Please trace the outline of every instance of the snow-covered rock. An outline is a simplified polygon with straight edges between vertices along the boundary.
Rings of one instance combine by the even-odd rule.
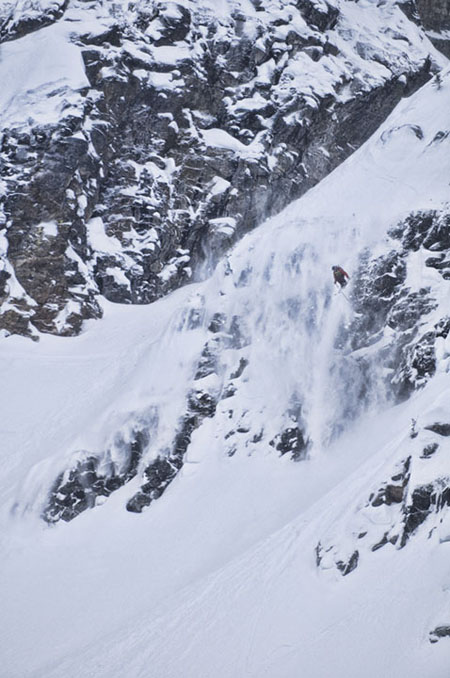
[[[246,232],[317,183],[368,138],[400,99],[424,83],[443,61],[438,52],[392,0],[386,3],[323,2],[278,0],[222,2],[220,12],[214,3],[142,1],[46,3],[42,0],[5,6],[2,44],[0,110],[2,183],[0,195],[8,254],[3,270],[11,277],[10,287],[4,289],[0,325],[6,332],[37,335],[37,331],[67,335],[79,333],[83,319],[100,316],[99,294],[114,302],[149,303],[196,276],[204,276],[227,248]],[[60,225],[52,249],[42,245],[38,224],[53,221]],[[101,219],[107,241],[118,243],[113,252],[91,237]],[[222,219],[232,219],[233,230],[216,229]]]

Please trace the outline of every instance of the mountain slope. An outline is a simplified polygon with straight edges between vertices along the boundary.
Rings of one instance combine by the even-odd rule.
[[[9,388],[2,393],[2,411],[11,428],[2,432],[2,483],[5,493],[2,515],[2,623],[3,670],[8,678],[78,676],[261,676],[276,678],[376,675],[445,678],[450,650],[446,636],[436,643],[436,628],[448,629],[448,537],[446,431],[448,424],[448,340],[434,328],[446,319],[450,285],[437,263],[445,262],[449,187],[448,118],[450,83],[448,72],[435,79],[398,107],[366,144],[304,197],[241,239],[209,280],[188,286],[148,307],[122,307],[104,302],[105,317],[73,340],[44,336],[37,345],[17,336],[9,338],[2,369]],[[388,356],[394,349],[402,359],[430,331],[434,370],[411,372],[414,392],[408,401],[395,405],[393,384],[398,375]],[[431,485],[428,504],[405,543],[389,541],[374,550],[385,532],[390,537],[411,518],[415,488]],[[343,264],[353,276],[346,297],[332,292],[330,265]],[[174,457],[174,431],[192,417],[196,419],[183,452]],[[176,470],[151,488],[158,459]],[[368,290],[386,303],[380,308],[358,308]],[[403,299],[415,312],[404,327],[398,313]],[[401,483],[402,497],[387,503],[386,487]],[[412,474],[390,479],[409,456]],[[138,464],[130,478],[130,459],[140,439]],[[141,515],[125,509],[138,494]],[[411,295],[416,293],[428,303],[412,305]],[[439,448],[427,454],[422,449],[438,440]],[[121,482],[112,492],[105,483],[113,478]],[[94,470],[79,465],[94,457]],[[359,283],[365,271],[373,285]],[[49,529],[41,515],[59,524]],[[72,513],[58,515],[60,505]]]

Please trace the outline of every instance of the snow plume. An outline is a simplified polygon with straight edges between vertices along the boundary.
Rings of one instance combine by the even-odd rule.
[[[354,318],[350,300],[332,286],[331,266],[338,261],[340,248],[343,256],[355,242],[350,228],[348,243],[336,228],[336,224],[293,217],[259,230],[258,237],[246,237],[221,266],[215,277],[222,312],[242,325],[241,331],[245,338],[226,354],[224,372],[227,397],[220,407],[229,439],[229,453],[242,445],[242,436],[236,436],[236,430],[248,428],[246,446],[251,446],[251,436],[278,446],[277,436],[289,428],[301,431],[306,449],[314,444],[319,448],[330,440],[352,411],[357,412],[361,403],[361,391],[365,381],[356,362],[339,351],[339,329]],[[231,378],[240,359],[248,365],[240,382]],[[277,411],[287,414],[276,418],[267,413]],[[315,238],[320,227],[321,243]],[[356,264],[346,257],[351,268]],[[231,394],[229,390],[234,383],[235,393]],[[218,306],[213,302],[210,313]]]

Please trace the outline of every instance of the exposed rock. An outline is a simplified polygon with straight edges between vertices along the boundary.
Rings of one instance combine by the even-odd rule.
[[[161,496],[178,471],[177,466],[171,462],[170,458],[163,458],[159,457],[149,465],[145,470],[146,482],[142,485],[141,490],[130,499],[127,504],[127,510],[131,512],[139,513],[153,501]]]
[[[336,563],[337,567],[344,577],[345,576],[353,571],[357,567],[359,560],[359,551],[355,550],[347,562],[339,561]]]
[[[241,377],[243,373],[249,362],[246,358],[241,357],[239,363],[239,365],[235,372],[233,372],[230,376],[231,379],[236,379]]]
[[[374,552],[386,545],[388,543],[387,534],[388,533],[385,533],[380,541],[372,546],[371,551]]]
[[[204,275],[235,240],[316,184],[373,133],[399,100],[429,79],[433,66],[420,45],[406,48],[398,41],[393,45],[381,31],[377,53],[386,65],[386,80],[373,82],[360,69],[374,57],[369,43],[375,36],[363,33],[355,47],[336,6],[304,0],[290,3],[260,3],[259,19],[252,19],[236,9],[220,23],[200,7],[191,11],[175,2],[131,5],[116,16],[113,4],[102,4],[102,11],[113,15],[96,34],[74,34],[83,56],[90,87],[77,93],[76,105],[62,107],[60,122],[43,125],[31,119],[11,124],[2,133],[0,166],[6,189],[3,201],[9,262],[23,290],[23,297],[5,299],[24,320],[20,323],[0,312],[4,330],[30,335],[36,330],[66,335],[79,333],[83,320],[100,316],[96,294],[118,303],[148,303],[192,279],[192,275]],[[296,80],[300,65],[302,74],[313,65],[323,73],[325,89],[312,90]],[[355,50],[355,62],[341,56],[332,38],[350,40],[348,50]],[[48,223],[57,224],[57,234],[44,243],[39,230]],[[60,0],[54,12],[45,12],[45,21],[56,20],[66,5]],[[306,20],[305,28],[298,33],[294,17]],[[84,12],[95,12],[95,3],[86,3]],[[164,56],[167,46],[174,50],[171,61]],[[3,30],[12,35],[11,21]]]
[[[218,347],[217,342],[209,341],[205,346],[198,364],[196,373],[194,379],[198,380],[210,375],[211,374],[216,373],[218,364]]]
[[[310,23],[316,26],[319,30],[324,31],[329,30],[334,28],[338,19],[339,13],[337,8],[325,2],[323,4],[313,3],[308,0],[297,0],[296,4],[304,18]]]
[[[436,422],[436,423],[426,426],[424,428],[438,434],[438,435],[446,437],[450,436],[450,424],[448,423],[440,423]]]
[[[213,397],[209,394],[196,392],[188,396],[188,411],[182,421],[179,429],[175,436],[171,449],[165,456],[159,456],[146,467],[144,472],[145,480],[140,489],[127,503],[126,507],[129,512],[141,513],[143,509],[149,506],[153,500],[158,499],[174,479],[184,464],[184,456],[191,441],[192,434],[201,424],[204,418],[214,416],[216,404]]]
[[[449,453],[441,451],[438,443],[428,443],[421,451],[415,439],[409,438],[408,447],[412,446],[414,453],[396,466],[389,481],[382,484],[378,490],[370,495],[367,502],[360,501],[356,512],[351,512],[353,522],[355,513],[360,515],[355,527],[352,523],[346,527],[351,535],[350,545],[357,540],[364,539],[364,545],[368,546],[371,552],[375,552],[389,544],[399,549],[404,548],[410,539],[419,532],[422,525],[428,523],[428,538],[443,521],[443,513],[450,505],[450,478],[438,472],[432,482],[420,483],[420,470],[424,460],[436,455]],[[342,535],[335,534],[321,540],[315,550],[319,566],[324,569],[335,566],[342,571],[348,563],[349,535],[341,543]],[[429,434],[417,433],[429,440]],[[360,531],[363,524],[367,524],[367,529]],[[383,527],[390,523],[390,528]],[[364,506],[362,514],[360,506]]]
[[[415,488],[412,493],[409,501],[404,510],[404,527],[400,545],[404,546],[411,535],[426,519],[430,512],[431,505],[436,503],[436,495],[434,485],[428,485]]]
[[[143,454],[150,450],[151,435],[157,425],[157,413],[152,411],[144,415],[146,426],[133,430],[131,435],[116,434],[112,448],[101,454],[83,454],[81,459],[64,472],[59,475],[50,491],[48,500],[42,515],[47,522],[54,523],[60,520],[70,521],[83,511],[96,505],[98,497],[107,497],[135,477],[144,463]],[[217,404],[217,394],[201,388],[194,388],[187,394],[186,405],[186,412],[180,420],[178,428],[169,447],[161,449],[155,458],[145,465],[143,472],[143,482],[139,490],[127,503],[127,511],[139,513],[153,501],[161,496],[183,466],[185,454],[191,441],[192,434],[201,424],[205,417],[214,417]],[[200,374],[210,373],[211,359],[207,344],[200,357],[194,380],[199,380],[203,378]]]
[[[375,495],[373,494],[369,497],[369,501],[374,508],[384,504],[389,506],[392,504],[401,503],[405,496],[407,486],[410,476],[410,470],[411,458],[409,457],[401,464],[396,473],[391,476],[391,480],[396,483],[387,483],[382,486]]]
[[[392,503],[401,503],[403,499],[403,494],[404,490],[403,486],[399,485],[394,485],[388,484],[385,490],[386,502],[388,505]]]
[[[351,301],[356,313],[354,320],[340,332],[335,347],[352,352],[372,347],[370,359],[366,350],[366,359],[383,363],[386,369],[387,381],[387,393],[393,394],[399,399],[407,398],[415,389],[422,386],[435,374],[437,362],[436,351],[436,339],[448,337],[450,324],[447,315],[443,315],[439,321],[427,324],[427,318],[440,306],[430,287],[413,290],[406,286],[409,260],[413,253],[420,251],[432,255],[425,259],[425,266],[436,268],[445,280],[450,279],[450,262],[445,255],[450,248],[450,218],[447,211],[419,211],[410,215],[389,231],[395,247],[383,255],[372,258],[369,252],[362,253],[358,270],[354,273],[351,291]],[[396,240],[402,245],[399,249]],[[370,380],[370,364],[368,374]]]
[[[281,433],[279,437],[270,443],[275,445],[277,450],[283,455],[289,453],[292,460],[298,461],[305,458],[310,444],[309,440],[305,438],[305,433],[298,427],[291,427],[293,428],[288,428]]]
[[[448,478],[436,478],[436,482],[410,487],[412,457],[408,457],[398,472],[392,475],[392,480],[396,480],[396,484],[386,483],[376,494],[369,497],[370,504],[374,507],[395,505],[399,506],[398,518],[392,529],[385,533],[382,539],[372,547],[374,551],[388,543],[399,543],[400,548],[404,547],[409,539],[432,512],[440,511],[446,506],[450,504],[450,488]],[[439,447],[438,443],[430,443],[424,449],[420,458],[427,458],[436,453]]]
[[[224,330],[226,321],[226,315],[223,313],[215,313],[213,317],[210,322],[210,324],[208,328],[210,332],[216,333]]]
[[[61,520],[68,522],[85,510],[95,506],[98,497],[107,497],[134,477],[137,473],[140,460],[149,440],[148,430],[137,430],[130,442],[121,441],[122,455],[120,464],[113,462],[111,458],[91,455],[87,456],[76,463],[74,467],[60,474],[50,492],[49,498],[42,514],[43,519],[49,523],[55,523]]]
[[[416,0],[416,6],[422,22],[425,28],[437,31],[442,31],[450,28],[450,4],[449,0]]]
[[[244,318],[234,315],[231,320],[226,336],[224,338],[224,345],[226,348],[241,349],[248,345],[250,341],[249,331],[245,322]]]
[[[216,406],[216,402],[214,396],[207,392],[199,389],[191,391],[188,396],[188,406],[190,410],[203,417],[209,417],[214,415]]]
[[[437,450],[439,447],[438,443],[432,443],[426,446],[425,446],[422,453],[421,458],[426,459],[430,458]]]
[[[442,638],[446,637],[450,637],[450,625],[442,625],[438,626],[432,631],[430,633],[429,639],[431,643],[435,643]]]
[[[429,38],[436,48],[448,57],[450,56],[450,40],[447,32],[450,27],[450,5],[449,0],[401,0],[400,6],[408,18],[415,23],[424,27]]]

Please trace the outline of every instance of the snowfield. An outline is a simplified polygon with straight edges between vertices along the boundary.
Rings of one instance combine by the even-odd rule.
[[[412,418],[419,430],[436,420],[450,422],[449,351],[442,345],[439,370],[426,386],[396,407],[375,389],[353,422],[344,417],[345,406],[360,407],[352,373],[335,373],[340,357],[335,341],[339,328],[355,317],[350,301],[332,288],[331,265],[340,263],[351,275],[365,247],[374,254],[386,252],[387,231],[414,210],[447,208],[450,201],[450,75],[448,71],[402,102],[366,144],[305,196],[243,238],[206,280],[190,284],[149,306],[122,306],[103,301],[104,319],[86,322],[82,335],[69,339],[42,334],[39,343],[15,336],[4,339],[1,346],[0,435],[0,678],[11,678],[417,678],[449,678],[450,638],[430,643],[431,629],[450,623],[450,512],[442,512],[432,525],[422,524],[403,549],[391,543],[376,552],[362,544],[357,568],[344,577],[326,556],[318,568],[317,545],[320,540],[352,553],[366,499],[410,451]],[[118,433],[126,436],[136,419],[150,423],[152,438],[146,462],[168,443],[181,412],[208,333],[208,326],[216,311],[245,318],[248,339],[244,345],[222,351],[222,375],[229,375],[243,357],[249,364],[234,395],[219,400],[217,412],[194,432],[183,467],[162,496],[140,515],[125,511],[125,505],[141,484],[138,476],[71,522],[49,526],[40,517],[57,475],[85,453],[113,450]],[[311,443],[306,458],[296,463],[270,445],[294,394],[298,395]],[[424,267],[420,252],[410,258],[408,284],[413,291],[429,284],[438,300],[437,318],[450,307],[450,282]],[[440,457],[423,463],[423,479],[449,476],[450,441],[444,438]],[[394,514],[365,512],[369,531],[391,526]],[[212,374],[199,381],[215,393],[223,394],[227,381]],[[206,142],[222,146],[230,140],[212,129]],[[20,101],[19,93],[2,104],[8,115]],[[203,320],[193,328],[186,319],[193,309]],[[97,222],[91,235],[109,247]],[[83,87],[81,72],[75,67],[72,86]],[[42,84],[29,72],[31,91]],[[62,77],[53,63],[55,83]],[[17,49],[20,40],[1,49]],[[229,11],[223,1],[217,11]]]

